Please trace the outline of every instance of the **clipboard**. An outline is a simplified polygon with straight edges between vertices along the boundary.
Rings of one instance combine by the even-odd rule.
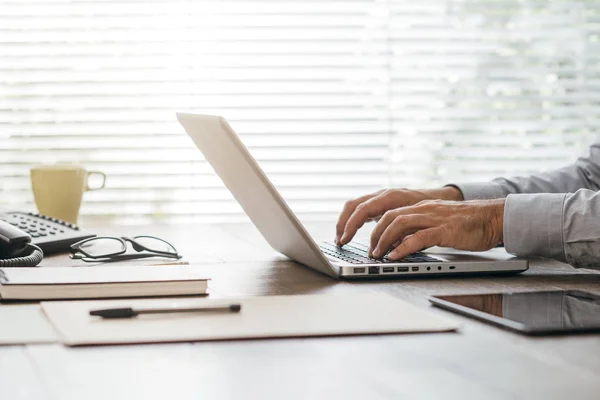
[[[112,344],[173,342],[331,336],[395,334],[402,333],[446,332],[458,329],[459,325],[426,309],[422,309],[395,297],[377,292],[366,292],[355,294],[304,295],[255,297],[240,299],[209,299],[203,298],[153,299],[53,302],[42,302],[42,308],[64,344],[70,346]],[[134,318],[109,320],[89,315],[89,311],[96,309],[128,307],[142,308],[195,307],[221,306],[229,303],[239,303],[243,307],[239,313],[200,313],[141,315]]]

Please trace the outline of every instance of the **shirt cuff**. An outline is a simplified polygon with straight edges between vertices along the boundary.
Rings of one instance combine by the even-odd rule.
[[[563,233],[563,210],[566,194],[511,194],[506,199],[504,214],[503,238],[506,251],[517,256],[539,256],[561,260],[565,260]]]
[[[483,183],[473,183],[451,184],[445,186],[452,186],[458,188],[462,193],[464,200],[487,199],[492,199],[505,198],[508,194],[500,184],[495,182],[487,182]]]

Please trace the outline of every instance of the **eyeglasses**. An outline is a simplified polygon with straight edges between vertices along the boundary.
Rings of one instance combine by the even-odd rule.
[[[176,259],[181,258],[174,246],[168,242],[153,236],[137,236],[132,238],[128,237],[96,237],[83,240],[76,243],[70,246],[72,254],[70,255],[71,259],[81,260],[87,262],[102,262],[128,260],[155,257],[164,257]],[[131,244],[133,248],[138,253],[130,254],[126,254],[127,250],[127,243]]]

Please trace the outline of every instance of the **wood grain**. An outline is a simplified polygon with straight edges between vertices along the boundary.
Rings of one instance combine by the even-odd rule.
[[[334,338],[267,340],[212,343],[67,348],[57,345],[0,348],[0,376],[3,398],[102,399],[162,399],[166,398],[191,399],[312,399],[316,398],[385,399],[411,398],[426,399],[599,399],[600,387],[600,335],[529,338],[437,309],[431,310],[464,323],[460,333]],[[533,261],[531,271],[516,276],[394,280],[371,282],[353,282],[337,281],[299,265],[272,251],[252,225],[97,227],[101,232],[119,235],[152,234],[171,240],[194,265],[211,277],[210,296],[219,297],[343,292],[382,291],[407,300],[428,309],[427,295],[558,289],[580,289],[600,293],[600,274],[545,260]],[[331,226],[315,226],[310,229],[316,237],[326,239],[331,235]],[[24,382],[31,382],[32,386],[23,392]]]
[[[26,346],[0,346],[0,398],[14,400],[40,400],[51,399],[47,389],[43,384],[40,373],[30,355],[29,350]],[[2,329],[2,321],[0,321],[0,329]]]

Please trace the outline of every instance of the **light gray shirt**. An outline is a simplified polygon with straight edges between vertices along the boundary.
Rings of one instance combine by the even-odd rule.
[[[486,183],[451,184],[461,190],[465,200],[478,199],[506,198],[503,234],[506,252],[520,256],[540,256],[565,261],[576,267],[600,269],[600,192],[600,136],[591,147],[589,157],[581,158],[573,164],[560,169],[526,177],[498,178]]]

